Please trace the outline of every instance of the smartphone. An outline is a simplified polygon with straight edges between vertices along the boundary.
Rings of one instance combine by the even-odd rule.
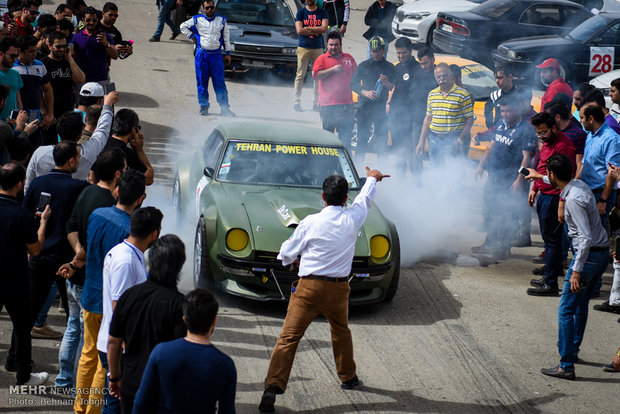
[[[107,94],[111,92],[116,90],[114,82],[109,82],[109,83],[105,85],[104,89],[104,93]]]
[[[19,110],[12,110],[10,114],[10,116],[9,118],[13,120],[16,120],[19,113]]]
[[[39,213],[43,213],[46,207],[50,202],[51,196],[51,194],[46,192],[41,192],[38,205],[36,212]]]
[[[519,170],[519,173],[523,175],[524,176],[528,176],[529,174],[529,170],[527,168],[523,167],[522,166]]]
[[[30,110],[29,112],[29,116],[28,123],[30,123],[34,121],[39,119],[39,115],[40,111],[38,110]]]

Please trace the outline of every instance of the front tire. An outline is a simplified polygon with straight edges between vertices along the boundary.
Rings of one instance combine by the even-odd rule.
[[[202,216],[199,220],[196,230],[194,249],[194,269],[193,273],[194,275],[193,280],[194,288],[199,288],[212,290],[214,283],[211,271],[209,265],[208,258],[207,236],[205,219]]]

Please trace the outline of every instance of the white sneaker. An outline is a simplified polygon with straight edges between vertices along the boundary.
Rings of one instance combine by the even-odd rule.
[[[46,384],[47,381],[49,376],[47,372],[42,372],[38,373],[31,373],[30,378],[27,382],[22,385],[31,386],[35,386],[42,385]]]

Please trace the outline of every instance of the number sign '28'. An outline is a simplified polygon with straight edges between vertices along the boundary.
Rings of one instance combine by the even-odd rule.
[[[590,52],[589,75],[594,76],[609,72],[614,69],[614,47],[591,47]]]

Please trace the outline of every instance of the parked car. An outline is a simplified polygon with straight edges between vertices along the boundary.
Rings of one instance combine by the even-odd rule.
[[[433,42],[439,49],[487,64],[492,64],[491,54],[501,42],[514,38],[544,35],[564,35],[593,15],[590,11],[578,4],[563,0],[490,0],[467,11],[450,13],[439,13],[437,19]]]
[[[392,22],[392,28],[393,34],[397,37],[407,37],[416,45],[436,48],[433,44],[433,31],[436,26],[436,22],[437,14],[442,11],[459,11],[468,10],[488,0],[449,0],[440,2],[436,0],[418,0],[406,4],[398,8],[397,12]]]
[[[295,71],[297,63],[297,53],[298,37],[295,27],[295,16],[301,4],[298,0],[273,0],[267,3],[253,0],[217,0],[216,13],[225,17],[229,25],[232,63],[226,68],[226,72],[246,72],[251,68],[270,69],[278,72],[287,71]]]
[[[233,122],[221,124],[214,129],[200,148],[196,148],[178,165],[173,186],[173,203],[181,220],[195,219],[196,229],[194,252],[194,287],[215,287],[231,294],[257,300],[288,300],[292,283],[298,279],[297,273],[283,266],[276,258],[282,243],[287,240],[302,219],[321,210],[324,204],[321,198],[323,180],[332,173],[344,176],[350,184],[349,204],[353,201],[366,179],[360,179],[348,153],[335,135],[321,129],[301,127],[297,124]],[[395,225],[383,216],[374,202],[364,224],[358,233],[352,269],[350,303],[357,304],[391,300],[396,293],[400,271],[400,244]]]
[[[523,76],[532,76],[536,65],[548,58],[553,57],[559,61],[565,78],[568,82],[575,83],[583,82],[594,76],[620,68],[620,13],[600,13],[587,20],[564,36],[541,36],[530,38],[514,39],[500,44],[493,54],[494,61],[498,63],[510,64],[514,70]],[[603,48],[613,49],[613,56],[606,57],[599,49],[598,58],[595,48]]]
[[[620,112],[620,105],[612,103],[611,98],[609,95],[611,82],[616,79],[620,78],[620,69],[618,69],[613,71],[600,75],[590,80],[590,84],[598,89],[602,90],[605,96],[606,105],[610,110],[616,118]]]

